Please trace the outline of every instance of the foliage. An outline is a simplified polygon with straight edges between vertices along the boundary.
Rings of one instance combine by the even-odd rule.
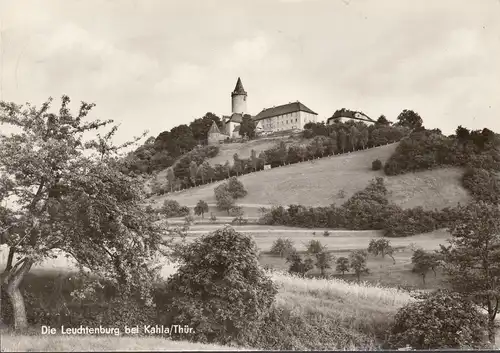
[[[356,276],[359,282],[362,274],[366,274],[370,272],[369,271],[367,267],[367,255],[366,251],[362,250],[355,250],[350,253],[349,257],[350,267],[356,275]]]
[[[216,201],[217,208],[221,210],[227,211],[229,216],[230,209],[234,207],[235,203],[235,200],[224,184],[222,184],[217,187],[214,190]]]
[[[234,199],[242,198],[247,195],[247,192],[242,182],[235,177],[232,177],[224,184],[227,190],[232,196]]]
[[[413,266],[412,271],[422,276],[422,281],[425,286],[425,279],[427,274],[431,269],[436,277],[435,269],[439,266],[439,261],[438,254],[434,253],[427,252],[421,249],[416,249],[413,254],[411,259]]]
[[[315,257],[316,261],[315,266],[320,270],[321,276],[324,276],[325,272],[325,270],[331,268],[331,264],[334,260],[334,256],[330,253],[325,250],[327,249],[323,249],[323,250],[317,253],[315,253]]]
[[[346,257],[338,257],[336,261],[336,271],[342,273],[340,274],[344,275],[344,273],[349,271],[349,259]]]
[[[472,349],[484,348],[484,315],[480,313],[471,301],[465,299],[458,294],[441,291],[421,296],[418,301],[411,302],[400,309],[396,315],[388,339],[388,345],[394,349],[408,345],[415,349],[431,350],[436,349]]]
[[[489,203],[500,204],[500,182],[496,173],[482,168],[468,168],[465,172],[462,178],[462,185],[471,193],[475,200]]]
[[[289,269],[289,273],[298,275],[304,277],[306,273],[314,268],[314,261],[308,257],[304,258],[296,252],[289,253],[285,261],[290,264]]]
[[[274,241],[270,250],[270,253],[274,255],[278,255],[282,258],[286,257],[290,254],[296,252],[296,250],[291,239],[285,238],[286,239],[280,238],[279,238]]]
[[[367,252],[373,254],[374,256],[378,256],[379,254],[384,258],[386,254],[390,253],[392,249],[391,245],[390,244],[390,240],[384,238],[381,238],[377,239],[371,239],[368,247]]]
[[[376,171],[381,170],[383,166],[382,162],[378,159],[377,159],[372,162],[372,170]]]
[[[326,250],[326,248],[324,245],[323,246],[319,240],[313,240],[315,239],[311,240],[306,244],[306,249],[307,253],[314,255],[315,255]]]
[[[187,335],[184,339],[203,342],[218,342],[224,344],[232,342],[245,332],[254,331],[259,327],[272,304],[277,291],[272,281],[265,274],[258,264],[258,251],[255,243],[250,236],[238,233],[229,226],[195,240],[183,248],[179,256],[181,264],[177,272],[169,278],[165,289],[171,296],[171,300],[163,306],[164,311],[170,313],[166,325],[182,323],[194,329],[195,333]]]
[[[446,166],[453,166],[481,168],[496,171],[500,170],[500,157],[499,152],[500,142],[496,134],[487,129],[473,131],[466,134],[462,133],[460,128],[459,133],[461,137],[453,136],[446,137],[439,131],[418,129],[413,132],[406,138],[401,141],[394,153],[385,164],[384,170],[387,175],[394,175]]]
[[[203,219],[204,217],[204,215],[209,209],[208,205],[205,201],[201,200],[200,199],[194,209],[195,216],[196,215],[201,215]]]
[[[246,136],[251,139],[255,138],[256,134],[256,127],[257,125],[250,115],[245,114],[242,119],[242,121],[240,125],[239,135],[242,136]]]
[[[419,128],[423,127],[423,121],[419,114],[415,112],[412,110],[407,110],[405,109],[398,115],[396,125],[406,127],[413,130]]]
[[[184,217],[188,215],[189,215],[189,208],[185,206],[181,206],[178,201],[174,200],[166,199],[163,204],[159,212],[167,218],[180,217]]]
[[[461,206],[457,212],[459,216],[449,229],[452,236],[449,247],[441,246],[441,253],[445,271],[448,276],[448,281],[453,290],[473,298],[476,303],[487,310],[488,316],[488,333],[490,342],[495,344],[495,320],[500,299],[500,209],[496,205],[480,202],[471,203],[466,206]]]
[[[70,254],[80,266],[85,267],[98,277],[112,282],[125,294],[137,291],[150,302],[151,284],[158,274],[153,256],[167,250],[163,246],[168,245],[163,239],[164,226],[159,222],[155,213],[147,212],[142,205],[145,198],[142,179],[123,173],[127,166],[127,162],[120,153],[122,148],[130,146],[133,142],[126,143],[120,146],[114,146],[111,141],[117,130],[116,125],[103,135],[97,133],[96,138],[89,140],[83,139],[89,131],[100,130],[113,121],[84,121],[95,104],[81,103],[78,115],[74,116],[68,108],[70,101],[69,97],[63,95],[58,114],[49,112],[53,99],[48,100],[39,108],[28,104],[23,106],[12,103],[0,102],[0,123],[17,127],[10,135],[0,135],[0,190],[3,198],[16,198],[16,204],[5,208],[10,219],[10,227],[4,234],[3,239],[13,255],[8,261],[6,270],[2,275],[2,282],[15,310],[15,328],[23,328],[27,325],[22,294],[19,290],[20,284],[33,265],[53,256],[53,250],[58,249]]]

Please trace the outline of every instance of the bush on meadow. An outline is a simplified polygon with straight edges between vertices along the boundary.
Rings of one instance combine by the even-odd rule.
[[[408,304],[401,308],[396,315],[387,340],[387,346],[394,349],[400,348],[408,345],[415,349],[423,349],[427,350],[438,349],[476,349],[485,347],[485,326],[486,318],[471,301],[462,298],[459,294],[442,291],[420,296],[419,300]]]
[[[166,200],[165,200],[160,210],[161,214],[168,218],[175,217],[185,217],[189,215],[190,213],[189,208],[185,206],[181,206],[178,201],[168,199]]]
[[[433,211],[426,211],[420,206],[410,209],[402,209],[396,206],[395,206],[392,211],[387,213],[384,223],[383,230],[384,228],[384,235],[388,237],[404,237],[422,233],[431,232],[446,225],[436,219]]]
[[[161,310],[168,314],[163,324],[169,325],[181,323],[193,328],[195,332],[184,336],[173,336],[172,339],[186,339],[192,341],[228,344],[235,341],[243,334],[257,334],[257,331],[274,300],[277,289],[272,281],[259,266],[257,247],[251,236],[239,233],[229,226],[201,237],[183,247],[179,253],[180,266],[177,272],[168,279],[165,289],[172,299],[162,305]]]
[[[382,161],[379,159],[377,159],[372,162],[372,170],[377,171],[382,169],[383,165]]]

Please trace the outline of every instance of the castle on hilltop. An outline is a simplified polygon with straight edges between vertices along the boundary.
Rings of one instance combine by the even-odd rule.
[[[244,88],[240,78],[238,78],[235,88],[231,94],[231,101],[232,111],[231,115],[222,117],[222,129],[219,129],[214,121],[208,133],[207,139],[209,144],[216,144],[228,138],[236,138],[240,136],[239,133],[240,125],[243,121],[243,117],[248,116],[256,122],[256,128],[257,134],[269,133],[278,131],[295,130],[302,130],[305,124],[312,122],[317,122],[317,113],[316,113],[298,101],[270,108],[264,108],[261,112],[254,116],[247,113],[247,93]]]

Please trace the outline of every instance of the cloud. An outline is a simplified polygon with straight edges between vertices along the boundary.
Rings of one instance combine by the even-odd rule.
[[[207,78],[208,74],[203,67],[189,63],[181,63],[172,68],[168,76],[156,84],[154,88],[156,92],[163,94],[169,92],[182,90],[183,91],[202,86]]]

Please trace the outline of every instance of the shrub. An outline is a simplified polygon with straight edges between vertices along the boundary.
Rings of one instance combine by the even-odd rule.
[[[171,296],[171,300],[163,306],[164,311],[169,313],[166,324],[168,325],[181,323],[193,328],[195,332],[182,337],[176,335],[171,338],[203,342],[215,342],[226,344],[233,342],[243,333],[254,332],[262,322],[274,300],[277,290],[271,279],[267,277],[259,265],[257,247],[251,236],[238,233],[231,227],[225,227],[202,237],[187,245],[180,251],[179,258],[181,264],[177,272],[168,279],[166,290]]]
[[[323,236],[326,237],[330,236],[330,232],[326,230],[323,232]]]
[[[185,206],[180,206],[179,202],[172,200],[166,199],[168,200],[165,200],[162,207],[159,211],[163,214],[168,218],[175,217],[184,217],[189,215],[189,208]]]
[[[314,261],[310,258],[303,258],[296,252],[292,252],[294,253],[289,254],[286,260],[287,263],[290,263],[289,269],[289,273],[298,275],[304,277],[306,273],[314,268]]]
[[[322,243],[318,240],[310,240],[306,245],[307,253],[312,254],[314,255],[322,252],[325,250],[325,246],[321,244]]]
[[[415,349],[447,349],[480,348],[484,347],[484,328],[485,318],[471,302],[462,298],[457,294],[440,291],[429,295],[421,296],[419,301],[409,303],[400,309],[396,315],[387,342],[388,346],[392,348],[399,348],[408,345]]]
[[[283,258],[287,256],[292,253],[296,252],[296,250],[293,244],[293,241],[287,238],[286,239],[280,238],[279,238],[274,241],[270,250],[270,253],[274,255],[278,255]]]
[[[359,283],[361,275],[362,274],[369,273],[369,271],[367,267],[366,268],[367,262],[366,263],[367,258],[367,254],[366,251],[362,250],[355,250],[350,253],[349,257],[350,267],[356,275]]]
[[[338,257],[336,261],[336,271],[342,273],[340,274],[344,275],[344,273],[349,271],[349,259],[346,257]]]
[[[381,170],[383,166],[382,162],[378,159],[377,159],[372,162],[372,170],[376,171]]]
[[[241,198],[247,195],[247,191],[245,190],[244,186],[241,181],[239,181],[236,177],[232,177],[225,183],[227,191],[232,195],[232,197],[236,199]]]
[[[489,203],[500,204],[500,183],[495,173],[481,168],[468,168],[462,178],[462,184],[472,195],[477,201],[483,201]]]

